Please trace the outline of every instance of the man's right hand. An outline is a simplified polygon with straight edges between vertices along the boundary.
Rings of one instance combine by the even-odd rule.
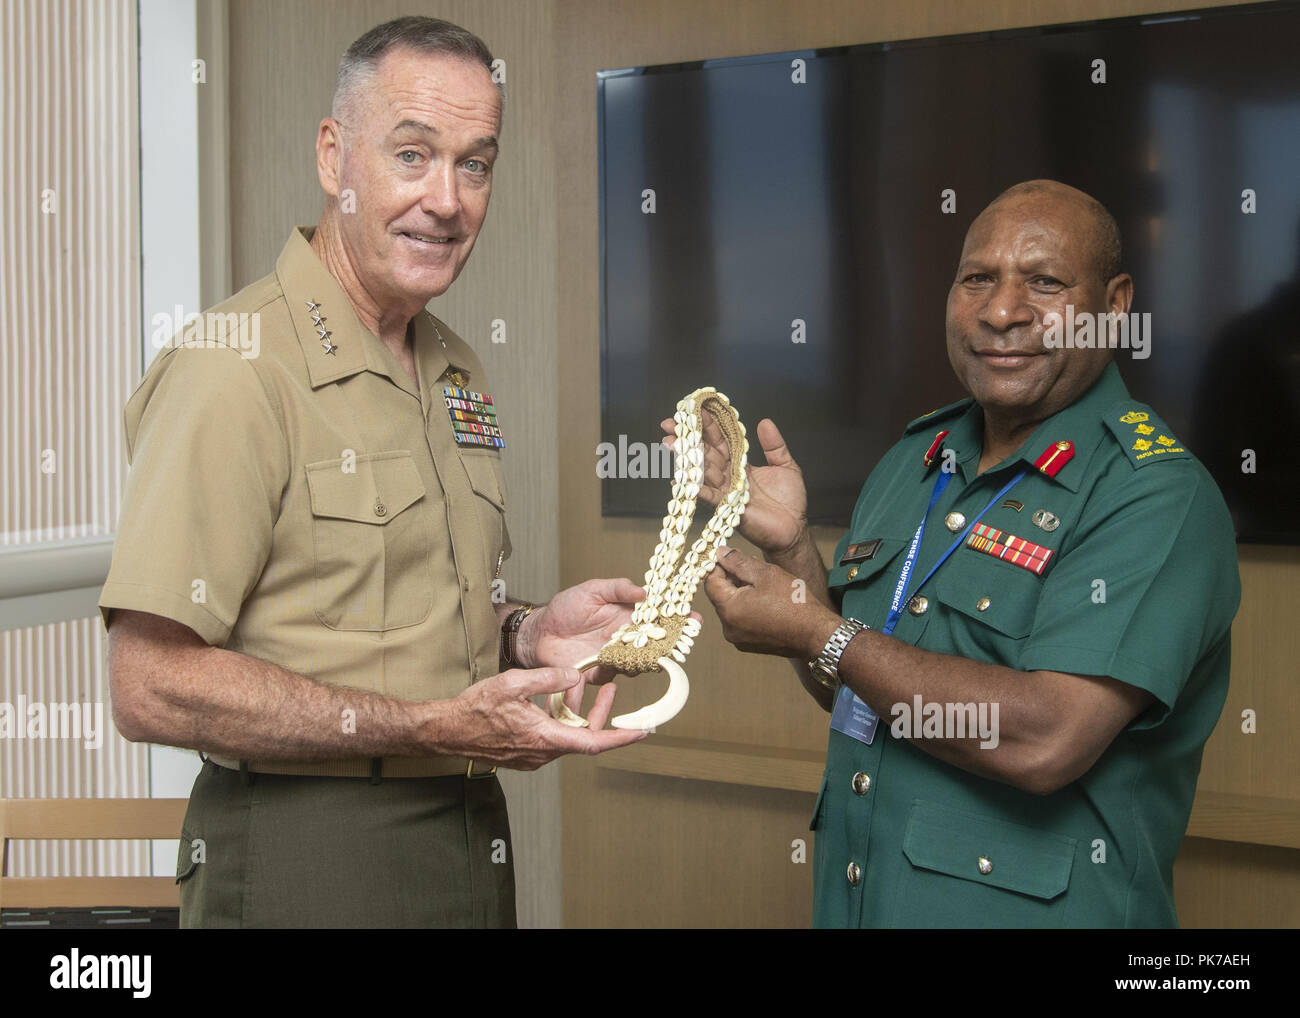
[[[601,686],[588,718],[590,728],[571,727],[553,719],[550,714],[532,702],[532,696],[568,690],[582,680],[575,669],[548,667],[535,669],[512,669],[476,683],[452,700],[444,702],[448,711],[436,722],[432,723],[431,739],[438,753],[470,757],[492,765],[520,770],[534,770],[563,755],[573,753],[592,755],[639,741],[649,733],[643,731],[603,730],[612,708],[616,690],[613,682]]]
[[[774,421],[765,418],[758,423],[755,432],[764,455],[767,466],[749,466],[750,500],[739,526],[739,533],[768,555],[779,556],[793,549],[804,537],[807,525],[807,495],[802,472],[790,453]],[[706,412],[701,414],[704,426],[703,445],[705,450],[704,475],[699,498],[715,506],[728,493],[730,454],[726,441],[712,416]],[[660,424],[669,437],[675,435],[674,422],[670,417]],[[665,443],[670,449],[675,439],[670,437]]]

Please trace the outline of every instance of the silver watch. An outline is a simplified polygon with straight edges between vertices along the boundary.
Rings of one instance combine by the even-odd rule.
[[[818,682],[833,692],[837,691],[841,685],[838,671],[840,660],[850,641],[859,633],[870,628],[858,620],[849,617],[833,632],[819,657],[808,662],[811,675]]]

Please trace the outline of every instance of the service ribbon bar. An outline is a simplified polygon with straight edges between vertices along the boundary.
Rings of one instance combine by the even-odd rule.
[[[496,415],[493,399],[489,394],[480,393],[453,386],[444,386],[444,399],[456,442],[460,445],[473,445],[504,449],[505,445]]]
[[[996,529],[985,524],[977,524],[966,539],[965,544],[970,549],[991,555],[1040,575],[1054,554],[1053,550]]]

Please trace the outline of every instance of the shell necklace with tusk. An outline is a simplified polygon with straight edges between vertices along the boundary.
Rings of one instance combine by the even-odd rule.
[[[706,386],[679,400],[675,414],[676,464],[672,492],[659,541],[645,575],[646,596],[633,610],[631,622],[619,628],[600,652],[574,665],[580,672],[601,663],[629,676],[662,669],[669,677],[669,688],[661,699],[634,712],[615,717],[611,723],[614,728],[651,730],[673,718],[684,707],[690,686],[682,666],[702,626],[690,617],[692,600],[700,580],[715,567],[719,549],[734,532],[749,500],[745,429],[726,395]],[[730,455],[730,486],[700,536],[683,555],[703,477],[702,411],[713,417],[726,440]],[[587,722],[566,707],[563,693],[554,693],[549,700],[551,715],[569,725],[586,726]]]

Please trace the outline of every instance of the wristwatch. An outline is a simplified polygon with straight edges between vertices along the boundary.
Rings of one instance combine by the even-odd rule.
[[[518,662],[515,655],[516,650],[515,643],[517,634],[523,622],[538,606],[529,603],[523,603],[509,614],[501,627],[500,638],[500,657],[503,668],[514,667]]]
[[[816,681],[833,692],[837,692],[841,684],[838,672],[840,660],[850,641],[859,633],[870,628],[858,620],[849,617],[833,632],[819,657],[808,662],[811,675]]]

